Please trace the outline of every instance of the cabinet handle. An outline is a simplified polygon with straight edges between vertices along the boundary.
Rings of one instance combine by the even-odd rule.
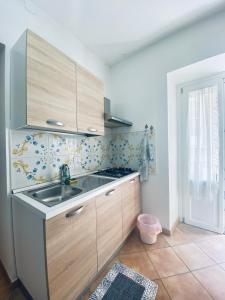
[[[68,218],[75,216],[80,215],[84,209],[84,206],[82,206],[74,210],[69,212],[65,215],[67,219]]]
[[[112,195],[115,191],[115,189],[113,189],[109,191],[104,195],[108,196]]]
[[[135,182],[135,179],[132,179],[128,182],[133,183]]]
[[[94,128],[89,127],[88,130],[88,131],[93,132],[97,132],[98,130]]]
[[[48,119],[46,122],[47,124],[57,126],[63,127],[64,125],[64,123],[63,122],[51,119]]]

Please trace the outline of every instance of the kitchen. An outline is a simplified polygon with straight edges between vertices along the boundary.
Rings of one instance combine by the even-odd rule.
[[[224,270],[225,259],[223,253],[225,246],[220,230],[205,226],[196,226],[185,221],[181,205],[179,190],[177,126],[174,121],[177,117],[176,97],[173,93],[177,86],[169,79],[183,73],[181,69],[203,61],[224,54],[224,1],[199,1],[187,4],[173,2],[162,18],[160,6],[147,3],[111,3],[110,8],[99,2],[71,1],[65,5],[59,2],[36,0],[11,0],[6,3],[0,3],[1,18],[0,39],[0,120],[1,124],[0,141],[1,146],[0,159],[0,282],[3,287],[2,299],[88,299],[98,291],[104,280],[118,263],[141,275],[151,287],[152,295],[145,299],[198,299],[216,299],[225,294],[222,284],[215,291],[206,279],[212,276],[215,284],[225,277]],[[149,245],[142,242],[136,229],[137,219],[141,213],[157,216],[162,226],[162,231],[156,243]],[[162,31],[154,29],[153,23],[154,15],[158,16],[156,22]],[[133,18],[139,18],[140,22],[134,26]],[[214,70],[215,74],[224,71],[221,67]],[[205,69],[197,75],[208,76]],[[201,272],[206,269],[208,275],[204,277]],[[210,244],[209,238],[216,242]],[[153,38],[158,32],[158,39]],[[109,23],[104,16],[109,17]],[[180,289],[174,289],[179,284]]]

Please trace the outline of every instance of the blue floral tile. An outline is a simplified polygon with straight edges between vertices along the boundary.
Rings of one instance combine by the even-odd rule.
[[[57,134],[53,133],[49,133],[49,155],[52,156],[67,155],[71,155],[74,151],[75,144],[74,142],[75,140],[73,136],[67,135]]]
[[[112,138],[110,134],[110,136],[105,136],[96,138],[99,139],[101,142],[100,154],[101,160],[101,166],[98,167],[98,169],[102,169],[111,168],[112,166],[110,159],[111,159],[110,150],[110,142]]]
[[[136,132],[113,134],[111,141],[109,142],[110,148],[110,161],[113,167],[127,167],[131,168],[135,170],[139,170],[142,160],[143,145],[144,131]],[[152,128],[148,133],[150,148],[151,159],[150,163],[149,172],[151,174],[155,174],[156,170],[156,161],[155,138],[155,132]]]
[[[82,167],[81,161],[81,157],[77,156],[75,156],[73,161],[74,165],[73,163],[73,169],[71,173],[71,175],[75,176],[82,175],[88,172]]]
[[[106,149],[105,148],[102,140],[96,137],[92,137],[88,138],[83,138],[80,143],[81,147],[81,165],[83,169],[90,172],[102,168],[103,161],[104,157],[106,157],[105,153]]]
[[[100,137],[87,137],[75,135],[69,135],[49,133],[45,133],[37,131],[23,130],[18,131],[12,130],[11,135],[12,184],[14,189],[52,180],[59,179],[59,169],[62,164],[68,163],[72,176],[83,175],[91,171],[113,167],[130,167],[138,171],[142,158],[142,152],[144,132],[118,133]],[[149,138],[151,157],[150,166],[149,170],[150,174],[155,174],[156,170],[156,152],[155,129],[148,132]]]
[[[115,167],[128,167],[131,159],[133,155],[133,146],[130,144],[129,139],[128,139],[126,134],[117,134],[119,135],[114,135],[112,139],[109,144],[110,148],[111,159],[110,160],[111,164]]]
[[[84,137],[82,136],[76,136],[76,138],[74,140],[74,149],[73,147],[72,155],[73,155],[77,157],[81,157],[82,149],[82,144]]]
[[[12,129],[11,134],[11,154],[13,158],[28,157],[44,156],[48,155],[48,137],[46,133],[40,132],[39,131],[35,132],[26,130],[21,130],[17,131]]]
[[[48,161],[45,157],[35,157],[37,158],[29,157],[23,157],[25,158],[15,159],[17,158],[12,159],[11,164],[12,164],[11,169],[11,173],[12,187],[13,189],[20,188],[33,185],[40,183],[48,182],[49,180]]]
[[[49,160],[49,175],[52,181],[53,180],[59,179],[60,169],[60,168],[63,164],[67,164],[69,166],[71,174],[72,175],[74,167],[74,157],[72,156],[66,155],[68,156],[63,155],[65,156],[60,156],[50,157]]]

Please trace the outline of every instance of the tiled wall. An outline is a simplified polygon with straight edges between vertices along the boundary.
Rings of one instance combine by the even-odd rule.
[[[144,131],[140,131],[136,132],[124,133],[116,134],[112,135],[110,142],[110,161],[113,166],[118,167],[122,166],[123,167],[129,167],[133,169],[138,170],[142,161],[143,143]],[[151,174],[155,174],[156,170],[156,155],[155,138],[155,134],[154,130],[148,133],[149,140],[150,144],[150,148],[151,158],[149,172]]]
[[[59,168],[63,163],[67,163],[70,167],[71,175],[78,176],[89,172],[114,166],[119,167],[130,167],[138,171],[142,157],[141,154],[142,144],[141,142],[143,138],[144,132],[127,133],[107,135],[102,137],[87,137],[76,135],[68,135],[42,132],[38,131],[24,130],[17,131],[12,129],[11,134],[11,180],[13,189],[24,187],[54,180],[59,178]],[[155,161],[155,134],[149,134],[152,158],[150,168],[150,173],[154,173],[156,169]]]

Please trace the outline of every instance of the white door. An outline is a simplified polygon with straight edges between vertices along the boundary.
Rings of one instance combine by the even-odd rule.
[[[223,110],[223,79],[214,79],[201,81],[194,84],[186,85],[181,89],[182,112],[180,120],[180,150],[180,168],[182,197],[184,222],[191,225],[217,232],[222,233],[224,229],[223,220],[224,214],[223,163],[223,151],[224,128],[223,121],[224,117]]]

